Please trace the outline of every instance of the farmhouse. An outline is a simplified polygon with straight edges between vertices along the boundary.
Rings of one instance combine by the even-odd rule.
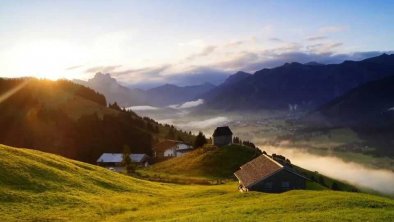
[[[266,154],[263,154],[258,157],[240,167],[240,169],[233,174],[238,178],[240,184],[239,189],[242,191],[257,191],[277,193],[287,191],[293,189],[305,189],[306,183],[307,178],[303,176],[296,172],[296,171],[286,164],[281,164]]]
[[[228,145],[232,143],[232,137],[233,133],[232,132],[228,126],[223,126],[221,127],[217,127],[214,132],[212,138],[213,138],[212,143],[213,145],[221,147],[222,146]]]
[[[108,168],[114,169],[114,170],[119,172],[124,170],[124,168],[122,165],[123,158],[123,154],[121,153],[103,153],[98,159],[97,161],[97,165],[102,166]],[[145,167],[149,165],[149,161],[150,157],[148,155],[144,154],[129,154],[130,158],[132,162],[140,166],[144,166]]]
[[[154,158],[158,158],[179,157],[193,150],[193,147],[181,141],[171,140],[165,140],[163,141],[158,143],[153,147],[154,153]]]

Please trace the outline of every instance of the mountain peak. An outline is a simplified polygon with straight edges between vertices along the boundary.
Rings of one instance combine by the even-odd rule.
[[[241,71],[239,71],[236,73],[231,75],[227,78],[223,84],[229,85],[230,84],[234,84],[252,75],[252,74]]]
[[[324,65],[324,64],[316,62],[317,61],[311,61],[309,62],[304,64],[304,65],[315,66],[320,66]]]

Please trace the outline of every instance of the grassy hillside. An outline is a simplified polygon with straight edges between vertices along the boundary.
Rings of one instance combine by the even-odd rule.
[[[197,149],[181,157],[170,159],[153,165],[146,169],[141,169],[140,173],[144,175],[151,176],[157,175],[164,176],[169,176],[173,175],[200,178],[218,179],[221,178],[232,178],[234,173],[240,166],[256,157],[259,153],[254,149],[237,145],[232,145],[219,148],[207,145],[203,148]]]
[[[254,192],[240,193],[236,190],[237,183],[212,186],[163,184],[135,179],[95,166],[71,160],[58,156],[37,151],[24,149],[17,149],[0,145],[0,221],[155,221],[308,221],[390,221],[394,216],[394,200],[366,194],[328,191],[293,191],[280,194],[267,194]]]

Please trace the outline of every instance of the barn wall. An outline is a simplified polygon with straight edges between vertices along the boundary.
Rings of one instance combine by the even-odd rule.
[[[286,191],[294,189],[305,189],[306,187],[306,181],[304,178],[292,173],[291,173],[284,169],[281,170],[281,171],[252,186],[248,189],[250,190],[266,192],[270,192],[277,193]]]
[[[232,143],[232,136],[217,136],[213,137],[213,144],[217,146],[222,146],[227,145]]]

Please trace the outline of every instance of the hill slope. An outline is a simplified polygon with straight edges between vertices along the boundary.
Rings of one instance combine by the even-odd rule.
[[[235,183],[216,186],[188,186],[168,184],[162,184],[135,179],[95,166],[32,150],[17,149],[0,145],[0,221],[160,221],[300,221],[388,221],[394,217],[394,200],[365,194],[327,191],[293,191],[281,194],[268,194],[252,192],[246,193],[237,192]]]
[[[129,146],[134,153],[144,153],[151,154],[151,148],[154,140],[163,137],[169,132],[171,126],[164,126],[148,118],[142,118],[131,111],[124,111],[115,106],[107,107],[106,100],[104,96],[86,87],[65,80],[51,81],[30,78],[28,79],[0,79],[0,143],[20,147],[26,147],[62,155],[71,158],[93,163],[104,152],[122,152],[124,146]],[[185,139],[193,137],[172,127],[175,135]]]
[[[220,148],[208,147],[200,148],[181,157],[171,159],[153,165],[149,169],[149,171],[176,175],[182,175],[195,177],[216,178],[232,178],[234,173],[240,166],[258,156],[260,153],[254,149],[236,145],[231,145]]]

